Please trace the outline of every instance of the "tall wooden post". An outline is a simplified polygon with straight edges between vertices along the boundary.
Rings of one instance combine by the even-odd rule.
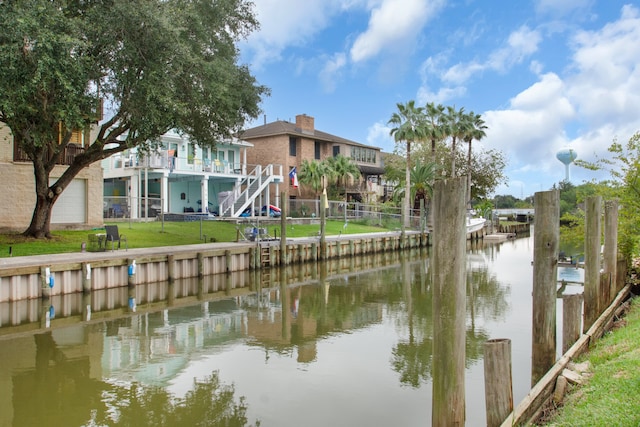
[[[533,307],[532,338],[532,386],[536,384],[555,363],[556,349],[556,301],[557,279],[557,265],[559,245],[559,193],[557,190],[535,193],[534,198],[535,217],[534,224]]]
[[[585,236],[585,244],[584,313],[584,330],[588,330],[599,316],[599,306],[598,300],[600,293],[600,260],[601,208],[602,201],[600,196],[594,196],[586,199]]]
[[[616,278],[617,274],[617,247],[618,241],[617,237],[618,225],[618,200],[611,200],[604,203],[604,273],[608,276],[609,280],[608,299],[604,304],[605,308],[615,297],[617,290]]]
[[[280,252],[280,265],[284,267],[287,263],[286,250],[287,244],[286,239],[286,235],[287,217],[289,200],[287,192],[281,192],[281,199],[282,200],[281,207],[281,219],[280,223],[281,227]]]
[[[436,182],[434,189],[433,209],[434,213],[433,250],[433,308],[434,330],[433,371],[432,426],[463,426],[465,422],[465,388],[464,384],[465,362],[466,265],[465,176]]]

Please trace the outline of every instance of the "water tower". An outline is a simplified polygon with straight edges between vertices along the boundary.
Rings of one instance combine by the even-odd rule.
[[[565,180],[566,182],[570,182],[570,172],[569,167],[572,162],[577,158],[577,154],[575,150],[569,148],[565,148],[557,152],[556,157],[561,162],[565,165],[565,171],[566,175]]]

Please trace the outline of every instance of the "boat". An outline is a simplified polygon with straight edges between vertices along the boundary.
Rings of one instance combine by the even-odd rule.
[[[466,225],[466,232],[468,233],[472,233],[482,229],[484,227],[486,220],[483,218],[467,218]]]

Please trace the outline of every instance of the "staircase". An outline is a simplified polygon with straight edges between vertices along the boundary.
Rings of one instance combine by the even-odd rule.
[[[278,175],[274,174],[274,165],[269,165],[263,168],[260,164],[255,169],[240,182],[236,184],[235,190],[231,194],[237,194],[240,192],[239,196],[234,200],[224,212],[220,212],[221,216],[239,217],[245,209],[253,205],[255,201],[266,188],[271,184],[277,182],[282,182],[282,174]]]

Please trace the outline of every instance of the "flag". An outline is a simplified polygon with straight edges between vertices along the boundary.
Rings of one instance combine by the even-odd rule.
[[[328,209],[329,207],[328,198],[326,189],[327,188],[323,189],[322,198],[322,206],[324,209]]]
[[[296,167],[293,167],[290,172],[289,175],[291,181],[291,185],[295,188],[298,188],[299,183],[298,182]]]

